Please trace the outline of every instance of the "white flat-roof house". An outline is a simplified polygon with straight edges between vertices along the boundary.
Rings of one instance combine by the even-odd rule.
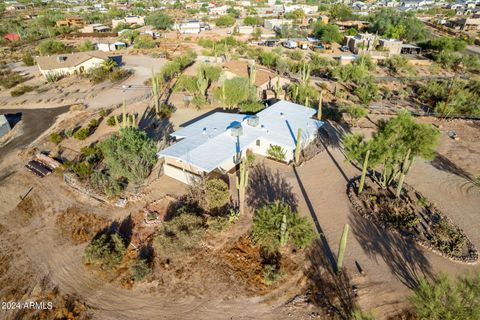
[[[178,142],[158,152],[157,156],[164,161],[163,168],[166,175],[187,184],[192,183],[197,177],[207,175],[213,172],[225,173],[233,169],[238,162],[238,154],[245,156],[247,150],[249,149],[256,154],[267,156],[269,148],[274,145],[282,147],[285,152],[285,161],[290,163],[294,158],[298,129],[301,129],[301,143],[302,149],[315,139],[319,129],[324,123],[312,118],[317,110],[286,101],[280,101],[254,115],[236,114],[221,112],[217,112],[180,129],[171,134]]]
[[[199,34],[201,30],[201,22],[197,20],[189,20],[191,21],[186,21],[182,23],[180,23],[177,27],[176,25],[176,29],[178,29],[181,34]]]

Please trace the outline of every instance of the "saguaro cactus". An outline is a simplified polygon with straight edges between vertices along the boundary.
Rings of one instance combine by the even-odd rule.
[[[324,90],[320,91],[318,102],[317,119],[320,120],[321,120],[322,116],[322,112],[323,96],[323,91]]]
[[[287,227],[287,218],[286,214],[283,214],[283,215],[280,233],[280,244],[281,246],[285,246],[286,245],[288,241],[289,233]]]
[[[301,148],[301,137],[302,131],[300,127],[298,130],[296,143],[295,154],[295,162],[297,165],[299,164]]]
[[[301,71],[301,79],[303,84],[305,84],[309,82],[310,76],[310,65],[306,63],[303,63]]]
[[[256,68],[255,64],[251,64],[249,67],[249,73],[248,73],[251,86],[252,85],[254,85],[256,80]]]
[[[408,171],[410,167],[412,159],[411,161],[410,159],[411,149],[408,149],[408,150],[403,163],[402,166],[401,171],[397,185],[396,192],[396,197],[398,198],[400,195],[403,185],[406,174]]]
[[[160,88],[158,77],[155,76],[152,69],[151,86],[152,84],[152,94],[154,101],[155,110],[158,115],[159,111],[159,103],[160,97],[159,99],[160,92],[159,94]]]
[[[240,167],[239,174],[236,178],[236,184],[238,191],[239,198],[240,214],[244,214],[246,188],[248,184],[248,170],[247,165],[245,159],[243,159],[240,164]]]
[[[369,159],[370,151],[371,150],[367,150],[364,161],[362,169],[362,173],[358,192],[359,194],[362,193],[364,186],[367,169]]]
[[[206,95],[206,93],[208,86],[208,80],[203,72],[202,72],[198,75],[197,80],[197,82],[196,83],[198,91],[202,92],[201,93],[201,94]]]
[[[281,93],[283,88],[282,87],[280,84],[279,76],[278,78],[277,76],[277,80],[274,86],[275,97],[278,99]]]
[[[348,235],[349,231],[349,225],[345,224],[340,243],[339,248],[337,259],[337,271],[340,272],[342,271],[344,258],[347,242]]]

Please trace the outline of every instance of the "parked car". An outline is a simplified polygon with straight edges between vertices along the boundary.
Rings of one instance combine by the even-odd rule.
[[[346,52],[350,51],[348,46],[341,46],[340,49],[342,52]]]
[[[286,40],[288,41],[284,41],[282,44],[285,48],[292,49],[294,49],[298,47],[298,46],[297,42],[290,40]]]

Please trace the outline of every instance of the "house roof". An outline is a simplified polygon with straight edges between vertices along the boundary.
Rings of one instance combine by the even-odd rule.
[[[243,60],[231,60],[224,63],[223,67],[225,70],[235,74],[235,75],[248,78],[249,74],[248,67],[250,62]],[[278,75],[268,70],[257,65],[256,66],[255,86],[261,86],[273,79]]]
[[[41,70],[53,70],[63,68],[75,67],[90,59],[95,58],[106,60],[109,58],[109,55],[103,52],[99,51],[93,51],[91,52],[83,52],[64,54],[37,57],[36,60],[38,65]],[[65,57],[65,60],[61,61],[60,57]]]
[[[226,161],[233,158],[238,152],[250,148],[258,138],[273,145],[279,145],[289,151],[294,150],[296,145],[296,136],[299,128],[302,128],[302,141],[314,135],[323,122],[311,118],[317,110],[286,101],[280,101],[258,113],[259,124],[255,127],[248,124],[247,120],[253,116],[246,115],[218,112],[195,122],[171,134],[174,137],[182,140],[157,153],[159,158],[166,157],[173,158],[180,162],[187,163],[206,173],[213,171]],[[238,138],[231,135],[230,129],[237,124],[242,124],[243,133]]]

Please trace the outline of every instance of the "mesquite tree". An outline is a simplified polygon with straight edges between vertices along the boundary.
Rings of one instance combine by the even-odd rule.
[[[372,177],[383,189],[393,185],[397,186],[397,196],[399,196],[405,177],[408,173],[416,157],[421,157],[425,159],[433,159],[439,138],[439,130],[429,124],[424,124],[416,123],[410,113],[403,111],[395,117],[380,123],[378,131],[373,135],[372,139],[366,141],[363,136],[356,134],[350,134],[345,136],[342,141],[346,154],[348,160],[361,164],[365,163],[367,151],[370,150],[367,166],[370,169]]]

